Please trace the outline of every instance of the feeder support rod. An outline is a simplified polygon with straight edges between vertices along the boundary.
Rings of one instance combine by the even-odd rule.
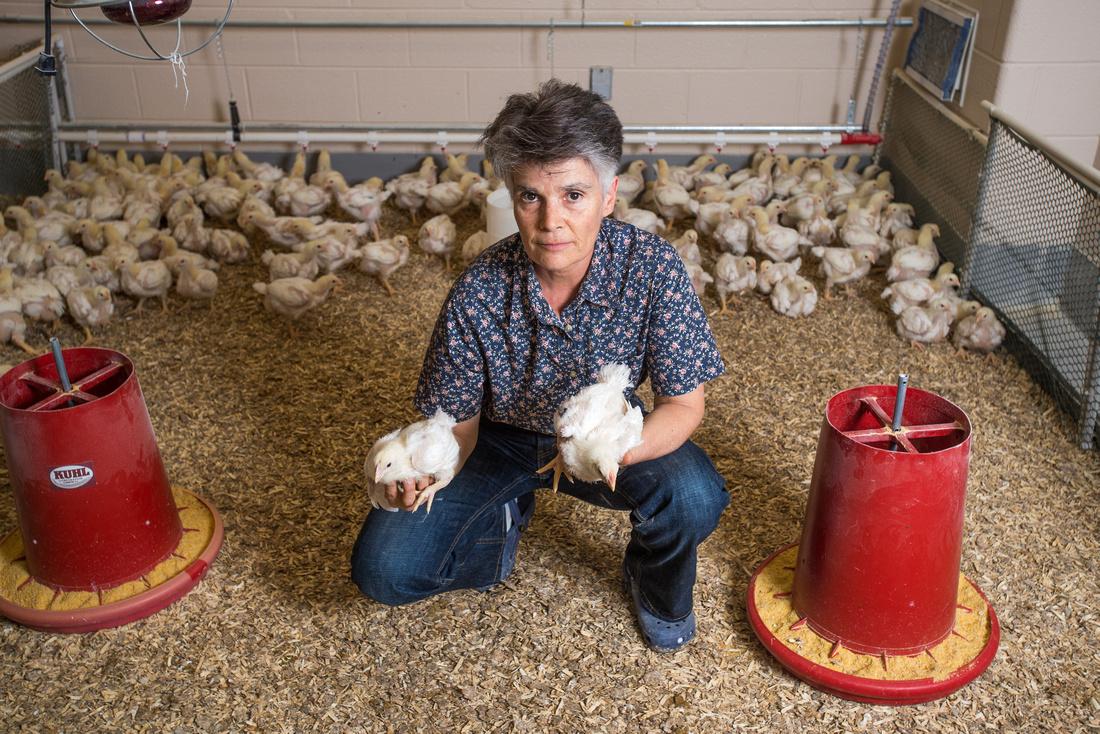
[[[891,425],[892,432],[897,433],[901,428],[903,411],[907,388],[909,379],[908,374],[899,374],[897,385],[897,389]],[[891,442],[891,451],[897,451],[899,447],[897,441],[895,440]]]
[[[72,392],[72,387],[64,361],[60,344],[57,337],[51,337],[49,342],[62,387],[66,394]],[[69,407],[74,407],[74,402],[69,398],[68,403]]]

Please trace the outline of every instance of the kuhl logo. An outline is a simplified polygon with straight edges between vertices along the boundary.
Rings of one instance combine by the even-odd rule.
[[[51,469],[49,476],[52,484],[61,489],[75,489],[86,485],[93,481],[94,473],[90,465],[67,465]]]

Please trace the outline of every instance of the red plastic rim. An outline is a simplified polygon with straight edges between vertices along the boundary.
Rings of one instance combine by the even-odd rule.
[[[31,628],[49,632],[80,633],[121,626],[151,615],[165,608],[188,593],[203,577],[220,550],[224,535],[223,522],[215,507],[200,494],[181,489],[202,503],[212,515],[214,524],[211,538],[207,546],[195,561],[168,580],[131,598],[93,608],[63,611],[28,609],[0,597],[0,615]]]
[[[746,604],[750,622],[754,632],[763,645],[789,672],[818,690],[846,699],[866,703],[886,705],[908,705],[929,702],[949,695],[971,682],[990,666],[999,644],[1000,632],[998,619],[985,594],[970,578],[966,579],[986,603],[990,620],[990,634],[986,644],[975,658],[943,680],[922,679],[905,681],[872,679],[843,673],[813,662],[784,645],[763,622],[755,603],[755,587],[758,576],[776,557],[796,544],[792,543],[780,548],[759,566],[753,574],[748,587]]]

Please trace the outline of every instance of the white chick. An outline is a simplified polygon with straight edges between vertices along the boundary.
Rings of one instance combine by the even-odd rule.
[[[953,342],[958,349],[966,349],[987,354],[993,351],[1002,343],[1006,333],[1005,327],[997,318],[993,310],[987,307],[981,307],[972,315],[964,317],[957,325],[953,337]]]
[[[630,370],[626,365],[613,363],[602,366],[596,383],[582,389],[575,395],[563,402],[555,416],[555,428],[559,453],[551,462],[536,471],[540,474],[553,469],[553,490],[556,491],[563,472],[571,481],[594,482],[604,481],[614,491],[620,462],[625,454],[642,443],[643,414],[640,407],[630,405],[623,392],[631,387]]]
[[[273,281],[285,278],[299,277],[312,280],[319,274],[320,264],[317,255],[319,248],[318,244],[314,241],[302,245],[299,251],[287,253],[276,253],[271,250],[265,250],[261,257],[261,262],[269,267],[269,280]]]
[[[340,282],[336,275],[323,275],[315,281],[297,277],[276,280],[269,284],[257,282],[253,283],[254,290],[263,295],[265,308],[270,312],[279,314],[293,321],[299,318],[305,313],[323,303]],[[291,335],[296,334],[292,324]]]
[[[920,278],[895,282],[882,291],[881,298],[890,300],[890,309],[895,314],[899,314],[908,307],[920,305],[941,294],[953,296],[960,283],[957,275],[952,272],[944,272],[937,275],[934,279]]]
[[[114,313],[114,304],[109,290],[102,286],[93,286],[76,288],[70,291],[66,299],[70,315],[83,330],[85,336],[84,345],[92,342],[91,328],[102,326],[109,322]]]
[[[91,278],[87,275],[85,270],[65,265],[56,265],[46,269],[45,278],[66,298],[71,290],[91,283]],[[0,307],[0,311],[6,310]]]
[[[399,175],[385,184],[385,189],[393,194],[394,202],[399,208],[409,211],[411,220],[415,225],[418,211],[425,203],[429,189],[437,182],[437,167],[432,157],[427,155],[422,161],[418,171]]]
[[[29,354],[34,355],[39,354],[25,340],[26,324],[21,313],[14,311],[0,312],[0,343],[6,343],[10,342]]]
[[[218,276],[212,271],[200,268],[190,261],[184,260],[179,264],[179,276],[176,282],[176,291],[181,297],[197,300],[209,300],[213,298],[217,290],[218,284]]]
[[[720,250],[736,255],[743,255],[747,253],[752,232],[752,226],[742,215],[749,200],[746,195],[729,202],[728,211],[716,225],[713,234],[713,238],[718,245]]]
[[[755,259],[749,256],[738,257],[730,253],[723,253],[715,263],[715,287],[718,294],[722,313],[728,310],[727,303],[730,295],[739,295],[756,287],[757,279],[757,265]]]
[[[393,287],[388,282],[389,277],[408,262],[410,242],[405,235],[397,235],[393,238],[367,243],[360,250],[359,268],[363,272],[374,275],[378,278],[389,295],[394,295]]]
[[[668,228],[672,228],[676,219],[693,215],[690,208],[691,197],[687,190],[681,185],[672,180],[668,164],[662,159],[657,160],[657,179],[653,187],[654,207],[667,223]]]
[[[645,209],[631,208],[624,197],[618,197],[613,215],[614,218],[651,233],[658,234],[666,230],[666,223],[655,213]]]
[[[877,258],[876,254],[869,250],[855,250],[848,248],[825,247],[815,246],[811,251],[813,255],[821,259],[820,268],[826,279],[824,294],[824,298],[828,299],[832,297],[831,290],[834,285],[844,285],[846,293],[850,295],[850,285],[866,276]]]
[[[211,257],[221,263],[235,264],[249,261],[251,249],[248,239],[242,234],[233,230],[225,229],[212,229],[207,250]]]
[[[702,254],[698,245],[699,235],[694,229],[688,229],[678,238],[671,243],[685,263],[691,263],[697,265],[702,265]]]
[[[359,256],[354,244],[332,235],[326,235],[305,244],[313,244],[316,248],[318,261],[324,273],[333,273],[343,268],[358,258]]]
[[[913,306],[905,309],[898,317],[895,324],[898,335],[911,343],[914,347],[922,348],[922,344],[939,342],[946,339],[955,314],[955,308],[947,299],[935,298],[925,306]]]
[[[456,243],[457,231],[454,223],[447,214],[440,214],[422,223],[418,233],[418,243],[423,252],[444,258],[445,267],[450,268],[450,257]]]
[[[795,275],[782,280],[773,287],[770,296],[771,305],[775,311],[783,315],[793,318],[810,315],[816,306],[818,295],[815,287],[811,282],[800,276]]]
[[[940,256],[937,247],[934,242],[934,237],[939,231],[935,224],[927,224],[919,231],[917,244],[913,246],[906,246],[894,251],[889,269],[887,271],[887,279],[892,282],[922,277],[928,277],[936,269],[940,262]]]
[[[787,278],[798,275],[801,263],[801,258],[788,262],[774,262],[767,260],[760,262],[758,266],[757,282],[756,287],[757,291],[765,295],[769,295],[777,284]]]
[[[706,285],[714,282],[714,278],[700,265],[695,263],[684,261],[684,265],[695,292],[701,299],[705,293]]]
[[[389,511],[397,511],[385,499],[385,485],[425,477],[433,478],[433,482],[418,493],[413,511],[426,503],[426,512],[430,513],[435,494],[448,484],[457,472],[461,450],[452,430],[456,420],[440,409],[430,418],[416,422],[388,434],[377,440],[368,454],[364,464],[364,472],[367,480],[369,497],[373,506]]]
[[[65,305],[64,298],[55,286],[43,277],[18,279],[14,286],[13,291],[14,296],[21,301],[23,314],[32,320],[57,323],[65,312]]]
[[[753,207],[750,211],[756,226],[753,242],[756,250],[773,261],[780,262],[790,260],[798,254],[798,246],[812,244],[796,230],[774,223],[769,222],[768,214],[763,208]]]
[[[483,230],[479,230],[467,238],[464,242],[461,251],[461,255],[462,261],[468,263],[472,261],[493,243],[489,242],[488,233]]]
[[[637,159],[631,162],[623,173],[619,174],[619,183],[616,196],[623,198],[629,206],[645,188],[645,181],[642,172],[648,167],[644,160]]]
[[[172,273],[166,263],[162,260],[151,260],[141,262],[129,263],[120,269],[120,282],[123,292],[138,299],[137,312],[141,312],[144,302],[147,298],[156,297],[160,299],[163,311],[167,311],[167,295],[172,284]]]

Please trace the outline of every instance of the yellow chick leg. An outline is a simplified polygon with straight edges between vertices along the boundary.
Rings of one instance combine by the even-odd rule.
[[[37,350],[33,349],[28,343],[21,338],[13,336],[11,340],[14,344],[24,351],[31,355],[36,355],[38,354]]]
[[[85,337],[83,345],[91,344],[93,340],[93,336],[89,329],[87,325],[82,325],[82,327]]]
[[[415,512],[420,506],[426,504],[426,514],[430,514],[431,509],[435,494],[449,483],[452,477],[447,477],[440,479],[421,490],[411,511]]]
[[[389,296],[394,296],[395,292],[392,286],[388,283],[388,279],[381,275],[379,279],[386,291]]]
[[[553,469],[552,490],[555,494],[558,490],[558,487],[561,475],[564,473],[564,465],[559,452],[551,461],[542,467],[536,470],[536,474],[542,474],[549,470]]]
[[[162,308],[162,312],[168,312],[167,298],[167,294],[159,296]]]
[[[137,306],[135,309],[135,313],[141,313],[144,303],[145,299],[139,297],[138,300]]]

